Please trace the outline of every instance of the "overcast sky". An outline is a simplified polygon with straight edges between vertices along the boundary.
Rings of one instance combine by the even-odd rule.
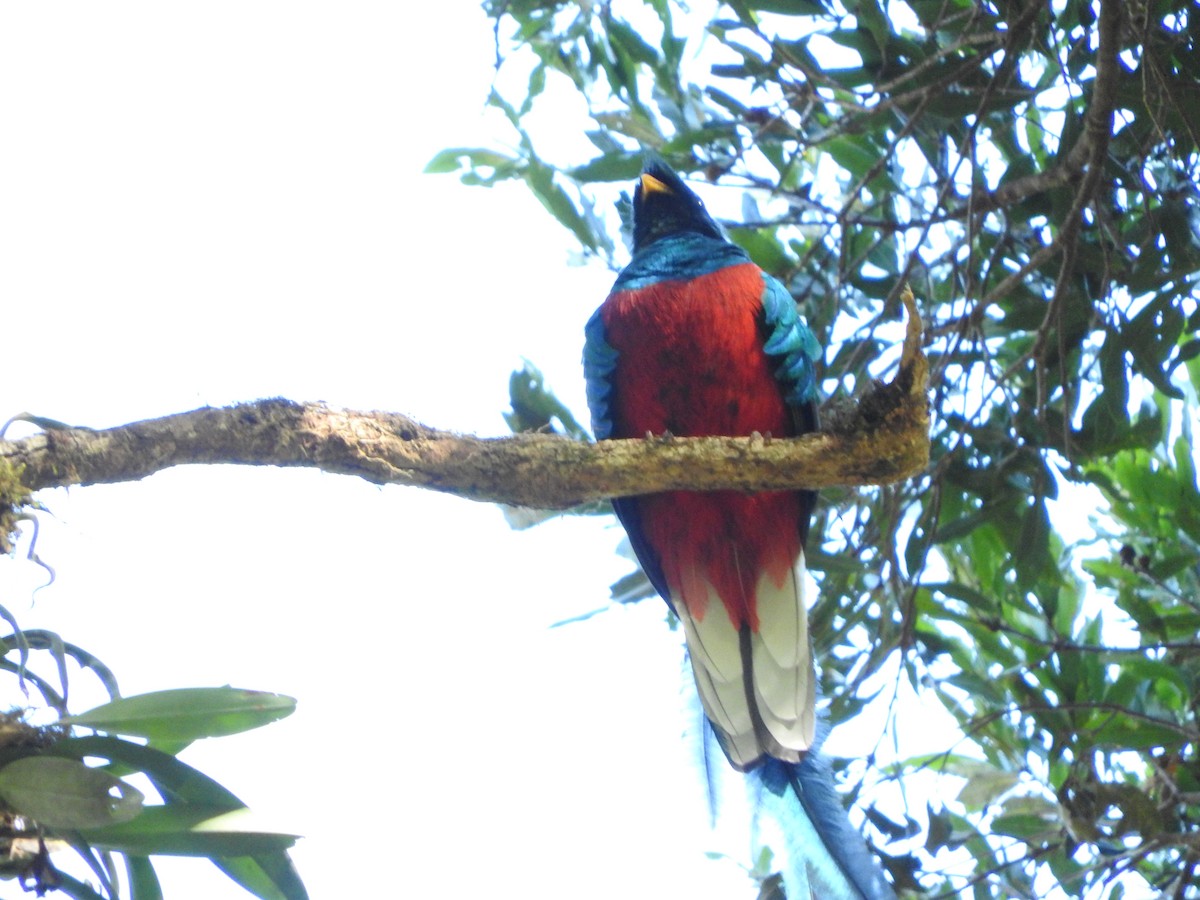
[[[431,4],[206,3],[5,4],[0,17],[0,296],[4,297],[6,382],[0,419],[25,410],[91,428],[269,395],[410,413],[430,425],[481,434],[503,434],[508,373],[528,356],[569,403],[582,411],[581,327],[612,281],[604,269],[569,266],[571,241],[521,188],[464,189],[452,178],[418,174],[442,146],[495,143],[498,135],[483,110],[494,54],[490,26],[472,1]],[[21,558],[0,561],[0,601],[28,628],[49,628],[92,651],[116,671],[124,692],[222,683],[295,695],[301,703],[293,718],[252,734],[195,745],[183,757],[235,791],[274,826],[308,836],[293,853],[313,897],[471,896],[503,890],[530,897],[753,896],[737,865],[704,859],[710,849],[748,855],[746,841],[712,835],[699,782],[680,737],[688,723],[680,698],[682,653],[656,602],[554,630],[551,623],[604,605],[608,585],[628,568],[613,552],[620,534],[606,522],[567,519],[513,534],[495,508],[414,490],[383,488],[317,472],[221,468],[169,470],[136,484],[45,492],[39,554],[58,571],[54,585],[30,597],[45,573]],[[163,867],[168,899],[242,895],[205,862],[189,860]],[[71,681],[76,710],[103,699],[85,674]]]

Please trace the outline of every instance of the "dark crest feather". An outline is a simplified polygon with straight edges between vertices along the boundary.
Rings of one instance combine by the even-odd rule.
[[[721,240],[727,240],[723,231],[707,211],[702,201],[660,157],[647,157],[642,174],[650,176],[667,187],[666,191],[646,191],[641,180],[636,184],[633,202],[633,248],[635,252],[662,238],[683,232],[693,232]]]

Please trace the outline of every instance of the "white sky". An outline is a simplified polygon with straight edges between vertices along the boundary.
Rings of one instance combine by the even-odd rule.
[[[6,382],[0,420],[21,410],[93,427],[271,395],[411,413],[432,426],[501,435],[509,372],[528,356],[572,407],[582,411],[581,326],[612,282],[609,272],[568,267],[569,239],[521,187],[482,191],[418,173],[439,148],[495,141],[483,109],[493,58],[490,25],[471,1],[432,4],[259,2],[5,4],[0,13],[0,294],[4,298]],[[116,671],[124,692],[226,683],[298,696],[296,715],[261,731],[191,747],[183,758],[224,783],[279,828],[308,835],[293,854],[313,897],[477,896],[510,891],[525,897],[753,896],[737,866],[703,859],[709,849],[747,853],[743,841],[721,843],[709,831],[702,790],[681,746],[680,649],[656,602],[552,631],[549,623],[601,606],[625,564],[613,555],[619,532],[596,521],[564,520],[514,535],[495,508],[414,490],[384,488],[310,471],[196,468],[164,472],[137,484],[46,492],[39,554],[59,572],[55,585],[30,598],[45,573],[21,559],[0,561],[0,601],[28,628],[49,628],[94,652]],[[204,861],[159,865],[170,899],[244,895]],[[99,700],[86,675],[74,681],[78,710]]]

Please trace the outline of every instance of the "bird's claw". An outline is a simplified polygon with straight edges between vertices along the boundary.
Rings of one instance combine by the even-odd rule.
[[[752,446],[765,446],[771,444],[773,440],[773,435],[771,431],[761,432],[754,430],[749,434],[749,439]]]

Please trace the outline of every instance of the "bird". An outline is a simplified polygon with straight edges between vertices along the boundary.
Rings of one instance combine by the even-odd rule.
[[[817,495],[812,490],[753,493],[674,491],[613,499],[613,506],[644,572],[681,623],[702,710],[731,767],[756,780],[762,797],[785,831],[791,861],[783,876],[790,900],[886,900],[895,896],[835,793],[830,767],[818,752],[825,728],[816,716],[817,690],[807,613],[805,547]],[[699,196],[659,157],[648,153],[632,198],[632,258],[586,326],[583,362],[588,405],[595,439],[725,436],[793,437],[817,430],[821,348],[784,285],[758,267],[711,216]]]

